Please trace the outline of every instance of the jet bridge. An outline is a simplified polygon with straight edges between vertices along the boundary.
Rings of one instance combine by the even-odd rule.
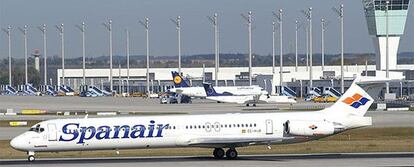
[[[72,96],[74,95],[74,91],[71,87],[64,85],[60,85],[62,86],[59,86],[58,92],[63,94],[67,96]]]
[[[297,97],[297,95],[295,91],[294,91],[290,88],[286,86],[282,86],[282,94],[286,96],[295,97]]]
[[[342,95],[341,93],[332,87],[325,87],[324,90],[323,94],[326,94],[339,99]]]
[[[10,85],[5,85],[4,90],[4,94],[7,95],[17,95],[18,93],[18,91]]]
[[[312,87],[309,92],[309,94],[315,97],[321,96],[323,93],[321,89],[317,87]]]
[[[39,94],[37,89],[32,86],[31,84],[26,84],[28,85],[23,85],[23,91],[25,95],[34,96],[38,95]]]

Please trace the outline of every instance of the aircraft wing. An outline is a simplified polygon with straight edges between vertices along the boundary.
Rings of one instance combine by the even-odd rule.
[[[246,146],[258,143],[269,143],[279,141],[286,139],[290,139],[292,137],[279,137],[271,136],[265,137],[267,136],[259,137],[247,137],[249,136],[244,137],[236,136],[238,137],[232,136],[207,136],[209,137],[204,137],[192,138],[187,141],[188,145],[193,146],[200,146],[209,147],[220,146],[224,147],[235,146]]]

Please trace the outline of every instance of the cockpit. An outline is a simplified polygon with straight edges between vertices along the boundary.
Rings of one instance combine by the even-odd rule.
[[[43,126],[42,128],[40,124],[37,124],[33,126],[28,130],[30,131],[37,132],[35,133],[40,133],[44,131],[44,130]]]

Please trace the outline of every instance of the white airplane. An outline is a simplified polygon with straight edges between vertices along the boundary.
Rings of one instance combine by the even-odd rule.
[[[152,116],[109,117],[103,118],[61,119],[47,120],[34,125],[30,130],[12,139],[10,144],[14,149],[27,152],[28,161],[35,161],[35,152],[51,152],[97,150],[105,150],[159,148],[186,147],[193,147],[212,148],[214,157],[221,158],[235,159],[239,156],[235,148],[253,145],[267,145],[270,150],[270,144],[283,144],[303,142],[318,139],[348,130],[372,125],[372,117],[363,117],[374,100],[364,89],[368,89],[372,92],[379,93],[384,84],[363,85],[355,81],[343,96],[331,106],[320,111],[275,113],[216,114],[198,115]]]
[[[217,93],[212,85],[204,82],[203,86],[207,96],[206,99],[207,99],[220,102],[227,103],[246,104],[244,105],[248,106],[252,103],[254,107],[257,104],[267,103],[278,104],[289,104],[296,103],[296,101],[293,97],[287,96],[282,96],[270,95],[266,93],[257,95],[235,95],[229,92]]]
[[[187,79],[182,77],[178,72],[174,71],[172,71],[173,82],[175,87],[169,90],[171,92],[177,93],[193,97],[203,98],[207,96],[203,87],[191,87],[189,84]],[[268,92],[256,85],[251,85],[253,86],[233,86],[215,87],[218,93],[227,92],[237,95],[258,95],[263,94]]]

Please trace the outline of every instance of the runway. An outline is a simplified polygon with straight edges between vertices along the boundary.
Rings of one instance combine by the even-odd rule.
[[[70,166],[107,167],[112,166],[122,167],[131,166],[146,166],[156,167],[160,166],[171,167],[181,166],[179,167],[196,166],[230,166],[255,167],[259,166],[264,167],[290,166],[288,167],[307,166],[334,166],[338,167],[345,166],[414,166],[414,153],[407,153],[403,152],[395,153],[343,153],[321,154],[281,154],[259,155],[240,155],[240,158],[236,160],[217,160],[210,157],[186,156],[173,156],[151,157],[120,157],[98,158],[87,158],[75,159],[67,158],[45,159],[39,158],[31,164],[24,159],[16,160],[0,160],[0,165],[13,166],[31,166],[54,167],[58,165],[61,167]]]

